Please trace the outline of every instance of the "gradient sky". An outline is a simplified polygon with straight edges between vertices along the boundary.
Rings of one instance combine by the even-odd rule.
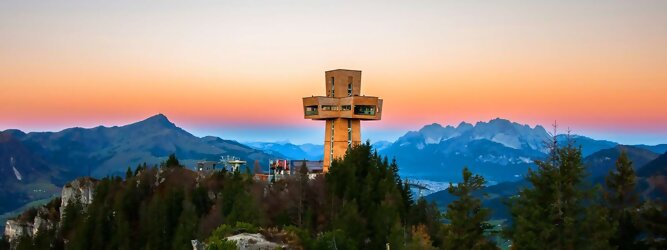
[[[405,132],[435,122],[445,125],[481,121],[502,117],[521,123],[549,125],[556,121],[576,133],[628,143],[667,143],[667,1],[246,1],[25,1],[2,0],[0,4],[0,130],[16,128],[28,131],[58,130],[73,126],[122,125],[162,112],[178,125],[197,135],[214,135],[242,141],[265,141],[320,142],[323,138],[323,123],[302,119],[301,96],[324,95],[324,71],[339,68],[362,70],[362,94],[381,96],[385,100],[383,120],[363,123],[363,137],[375,140],[394,140]]]

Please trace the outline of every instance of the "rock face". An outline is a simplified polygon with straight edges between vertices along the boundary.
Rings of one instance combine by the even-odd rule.
[[[98,181],[95,179],[88,177],[82,177],[71,182],[65,185],[62,190],[61,198],[60,216],[62,220],[64,210],[69,203],[77,201],[82,204],[85,209],[88,205],[92,203],[93,199],[94,191],[96,185]]]
[[[15,219],[6,221],[4,236],[9,240],[10,244],[16,240],[23,236],[33,237],[38,234],[41,230],[51,230],[58,225],[58,218],[62,219],[64,210],[67,205],[73,202],[79,202],[83,205],[84,209],[92,202],[95,188],[98,180],[88,177],[84,177],[75,180],[65,185],[62,190],[60,203],[55,203],[61,206],[50,206],[51,210],[47,209],[48,204],[39,208],[27,211],[23,214]]]
[[[4,233],[6,238],[11,242],[23,236],[28,236],[32,237],[33,235],[33,224],[28,222],[21,222],[14,220],[7,220],[5,227],[5,231]]]
[[[5,227],[5,231],[4,233],[7,239],[11,242],[23,236],[32,237],[36,235],[42,230],[48,230],[53,229],[56,223],[53,221],[48,219],[48,215],[49,211],[44,207],[40,207],[37,211],[36,215],[33,220],[22,221],[21,219],[7,220]]]
[[[288,246],[271,242],[265,239],[263,235],[259,234],[241,233],[243,234],[239,234],[227,237],[226,240],[236,242],[238,249],[243,250],[263,250],[284,249]]]

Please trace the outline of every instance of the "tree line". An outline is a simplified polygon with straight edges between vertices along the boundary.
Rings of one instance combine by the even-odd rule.
[[[173,154],[162,166],[148,167],[144,164],[128,170],[125,180],[119,177],[104,177],[97,185],[93,202],[85,210],[82,204],[73,201],[66,207],[59,227],[41,231],[34,238],[23,237],[17,244],[17,249],[192,249],[191,240],[197,239],[207,244],[208,249],[236,249],[235,244],[224,239],[241,232],[260,233],[270,240],[281,242],[295,249],[497,249],[503,238],[512,249],[666,249],[667,219],[663,205],[656,201],[642,200],[636,188],[637,178],[627,154],[622,153],[602,187],[586,182],[586,170],[582,160],[581,149],[570,143],[560,146],[553,137],[548,158],[536,162],[537,168],[529,171],[526,177],[530,184],[506,202],[511,214],[510,222],[503,229],[496,229],[489,222],[491,209],[483,207],[480,197],[473,194],[483,190],[486,184],[484,178],[464,168],[461,183],[451,184],[447,191],[457,198],[442,211],[433,203],[421,198],[415,199],[407,182],[399,177],[397,163],[377,154],[368,143],[350,148],[343,159],[333,161],[329,173],[310,179],[305,165],[298,169],[297,174],[271,183],[256,181],[250,171],[234,172],[221,171],[205,176],[183,168]]]

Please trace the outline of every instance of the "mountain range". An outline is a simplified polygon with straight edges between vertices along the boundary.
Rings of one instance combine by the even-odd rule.
[[[175,153],[184,165],[192,167],[198,160],[218,160],[221,156],[230,155],[239,157],[249,162],[258,161],[265,168],[269,159],[301,159],[318,160],[322,158],[323,145],[313,144],[298,145],[287,142],[250,142],[245,144],[212,136],[198,137],[178,127],[161,113],[139,122],[123,126],[67,129],[57,132],[35,132],[25,133],[19,130],[11,129],[0,132],[0,201],[0,214],[13,210],[30,202],[46,199],[57,193],[64,183],[77,177],[91,175],[95,177],[110,175],[123,175],[126,169],[145,162],[149,165],[160,164],[170,153]],[[378,141],[372,145],[381,154],[397,160],[403,177],[443,182],[455,182],[460,179],[461,169],[466,165],[475,173],[483,175],[491,184],[504,182],[513,183],[520,181],[528,169],[534,167],[533,160],[544,158],[546,150],[544,142],[551,137],[542,126],[528,126],[502,119],[495,119],[490,121],[473,124],[463,122],[456,126],[442,126],[436,123],[425,126],[417,131],[410,131],[394,142]],[[589,164],[601,166],[590,169],[597,175],[608,171],[610,162],[617,157],[618,143],[574,135],[570,136],[560,135],[556,137],[561,144],[568,139],[581,146],[584,157],[593,157]],[[636,163],[647,163],[654,160],[667,149],[666,144],[652,146],[640,145],[626,148]],[[651,187],[659,187],[661,180],[656,178]]]
[[[445,126],[435,123],[427,125],[416,131],[410,131],[393,142],[381,141],[373,143],[373,148],[383,155],[397,160],[403,177],[414,179],[426,179],[432,181],[455,181],[459,179],[461,169],[466,165],[474,172],[482,175],[492,183],[520,180],[529,168],[534,167],[533,160],[546,158],[546,142],[552,137],[545,128],[539,125],[533,127],[498,118],[489,121],[472,124],[463,122],[456,126]],[[290,159],[321,159],[323,146],[312,144],[297,145],[287,142],[251,142],[245,144],[268,153],[283,155]],[[582,135],[561,135],[555,136],[558,143],[563,144],[569,141],[581,147],[583,158],[594,154],[603,155],[618,151],[614,148],[622,145],[613,141],[593,139]],[[627,150],[638,150],[643,149],[645,153],[658,155],[667,151],[667,143],[658,145],[634,145]],[[605,172],[609,169],[599,169],[599,171]],[[610,155],[611,159],[618,155]]]
[[[274,158],[284,158],[284,156],[271,154],[234,141],[211,136],[197,137],[178,127],[162,114],[158,114],[142,121],[124,126],[66,129],[59,132],[35,132],[27,133],[17,130],[7,130],[0,132],[0,201],[0,214],[14,209],[31,201],[48,198],[59,190],[64,183],[80,176],[89,176],[100,177],[110,175],[123,175],[128,167],[134,167],[145,162],[150,166],[164,161],[170,153],[175,153],[186,166],[194,166],[195,162],[201,160],[217,160],[226,155],[235,156],[252,163],[256,160],[265,163]]]
[[[393,143],[379,152],[391,158],[395,158],[401,167],[401,175],[419,179],[430,179],[437,178],[448,181],[459,180],[462,167],[467,166],[474,172],[482,175],[493,183],[498,182],[513,181],[522,179],[528,168],[534,167],[533,160],[545,158],[548,151],[545,143],[552,137],[543,127],[539,125],[532,127],[498,118],[485,122],[477,122],[476,124],[462,123],[455,127],[451,126],[444,127],[436,123],[425,126],[417,131],[410,131]],[[582,148],[582,156],[586,157],[599,151],[616,147],[619,143],[603,140],[597,140],[579,135],[561,135],[556,136],[557,143],[562,144],[569,141]],[[667,145],[663,144],[654,146],[638,145],[634,147],[659,154],[664,153]]]

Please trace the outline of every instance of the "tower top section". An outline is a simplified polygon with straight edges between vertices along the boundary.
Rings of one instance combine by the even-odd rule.
[[[326,94],[322,96],[303,97],[304,111],[304,118],[308,119],[321,120],[335,119],[339,118],[365,120],[381,120],[382,99],[372,96],[361,96],[361,71],[357,70],[339,69],[334,70],[325,71],[325,86]]]
[[[326,71],[325,74],[326,96],[331,97],[340,98],[354,96],[360,96],[361,90],[361,71],[357,70],[337,69],[335,70]]]

